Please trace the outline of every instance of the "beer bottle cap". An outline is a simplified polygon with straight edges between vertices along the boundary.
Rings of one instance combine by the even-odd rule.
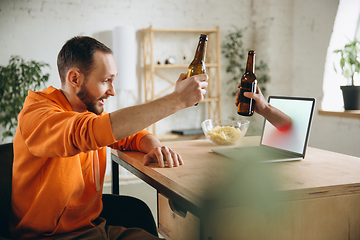
[[[253,50],[249,50],[248,55],[255,55],[255,51]]]
[[[204,34],[200,34],[200,39],[207,41],[208,39],[208,35]]]

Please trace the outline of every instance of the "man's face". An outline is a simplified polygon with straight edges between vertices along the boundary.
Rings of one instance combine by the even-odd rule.
[[[112,55],[98,51],[95,53],[94,66],[91,72],[85,77],[84,81],[81,86],[77,96],[82,102],[86,106],[86,110],[94,113],[100,115],[104,110],[105,99],[106,99],[110,96],[115,96],[115,90],[113,84],[113,82],[117,74],[116,65],[115,61]]]
[[[95,96],[93,96],[87,88],[85,83],[81,85],[81,89],[80,90],[77,94],[78,98],[85,104],[87,110],[96,114],[99,115],[104,111],[103,106],[100,104],[99,106],[99,101],[102,102],[108,97],[110,97],[106,94],[105,93],[102,97],[98,98]]]

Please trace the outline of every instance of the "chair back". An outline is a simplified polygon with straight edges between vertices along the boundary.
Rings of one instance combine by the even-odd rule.
[[[11,206],[12,179],[12,175],[13,157],[14,157],[13,150],[13,145],[14,144],[10,143],[0,145],[0,237],[6,238],[10,238],[9,226],[9,222]]]

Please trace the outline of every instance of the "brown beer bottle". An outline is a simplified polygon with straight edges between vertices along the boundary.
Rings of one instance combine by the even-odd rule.
[[[251,50],[248,53],[248,57],[247,61],[246,70],[244,74],[241,78],[240,87],[240,91],[238,101],[238,108],[237,112],[239,115],[246,116],[252,116],[254,112],[255,101],[252,99],[244,96],[244,92],[254,92],[255,94],[256,89],[257,81],[256,77],[254,73],[255,67],[255,51]]]
[[[208,35],[202,34],[200,36],[198,45],[196,50],[194,59],[193,60],[190,64],[188,68],[187,75],[187,77],[190,77],[194,75],[202,74],[206,73],[205,60],[206,53],[206,49],[208,37]]]
[[[208,36],[209,35],[201,34],[199,40],[199,41],[195,54],[193,61],[190,64],[188,68],[187,75],[187,77],[192,77],[190,76],[201,74],[205,74],[206,72],[205,61],[206,51]],[[198,102],[194,105],[197,106]]]

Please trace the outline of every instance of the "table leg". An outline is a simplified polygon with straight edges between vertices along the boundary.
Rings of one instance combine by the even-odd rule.
[[[119,195],[119,166],[117,162],[116,164],[116,162],[112,160],[112,194],[116,194]]]

